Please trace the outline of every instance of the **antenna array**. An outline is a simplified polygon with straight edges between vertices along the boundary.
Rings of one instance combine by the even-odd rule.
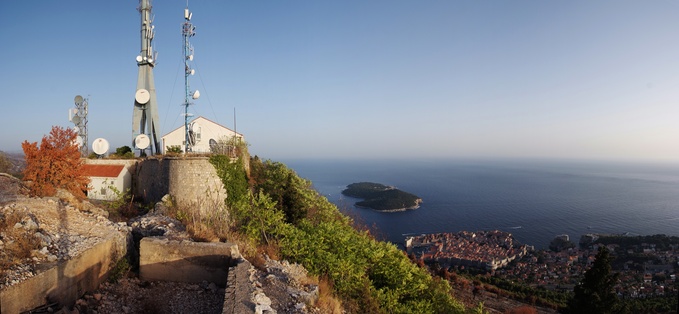
[[[151,0],[140,0],[140,5],[138,9],[141,16],[141,49],[140,54],[135,58],[139,69],[137,86],[133,111],[133,122],[132,129],[133,145],[138,149],[142,150],[142,154],[146,147],[142,148],[136,145],[138,136],[142,135],[146,135],[151,139],[148,147],[152,153],[161,153],[159,132],[160,130],[155,86],[154,82],[153,69],[157,60],[157,52],[154,52],[152,43],[155,33],[152,23],[151,8]]]
[[[185,109],[184,115],[185,119],[184,123],[185,131],[185,153],[192,152],[192,146],[195,145],[195,137],[192,135],[192,131],[189,122],[189,118],[193,115],[188,112],[188,107],[194,103],[190,102],[199,98],[201,93],[197,90],[192,92],[190,88],[189,77],[190,76],[195,74],[195,70],[190,67],[190,62],[193,61],[193,48],[190,43],[189,38],[195,36],[195,26],[190,22],[192,15],[188,8],[188,0],[187,2],[187,7],[184,11],[184,17],[185,21],[182,25],[183,47],[185,71],[185,97],[183,105]]]
[[[76,143],[79,147],[80,152],[82,157],[88,157],[88,137],[87,126],[88,118],[87,120],[88,108],[88,99],[78,95],[74,98],[75,108],[69,109],[69,121],[75,123],[74,130],[78,135],[76,139]]]

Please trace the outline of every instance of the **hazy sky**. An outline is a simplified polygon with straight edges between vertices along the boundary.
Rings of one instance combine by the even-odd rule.
[[[194,38],[196,75],[191,84],[203,94],[190,111],[234,129],[234,107],[237,112],[237,131],[244,134],[253,154],[270,159],[308,157],[370,158],[393,157],[528,157],[658,159],[679,160],[679,2],[671,1],[286,1],[199,1],[189,2],[198,34]],[[99,136],[108,139],[112,148],[131,144],[132,107],[138,71],[135,59],[140,50],[138,1],[57,1],[4,1],[0,10],[2,45],[0,52],[2,114],[0,150],[19,151],[22,140],[37,141],[54,125],[71,126],[67,115],[77,93],[89,98],[89,143]],[[186,1],[153,1],[156,28],[155,49],[159,54],[155,73],[162,135],[182,125],[183,82],[181,25]]]

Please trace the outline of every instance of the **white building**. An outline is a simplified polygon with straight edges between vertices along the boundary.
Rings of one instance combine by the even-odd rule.
[[[127,191],[131,186],[131,180],[132,176],[128,168],[124,165],[100,164],[84,164],[83,167],[84,173],[90,180],[87,193],[88,198],[102,200],[113,200],[115,199]]]
[[[197,153],[207,153],[211,152],[211,143],[213,144],[236,137],[243,141],[243,135],[201,116],[199,116],[190,122],[190,135],[194,142],[192,148],[192,152]],[[180,146],[184,151],[185,145],[185,128],[183,124],[182,126],[162,136],[162,153],[166,153],[169,146]]]

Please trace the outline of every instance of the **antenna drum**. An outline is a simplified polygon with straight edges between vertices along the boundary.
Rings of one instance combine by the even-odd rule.
[[[135,94],[135,99],[137,102],[138,103],[143,105],[144,104],[148,103],[150,99],[150,94],[147,90],[142,88],[143,89],[138,89]]]
[[[150,138],[145,134],[139,134],[135,139],[135,145],[137,149],[143,149],[141,150],[148,148],[150,145]]]
[[[103,138],[98,138],[93,141],[92,148],[94,152],[98,155],[104,155],[109,149],[109,144],[107,140]]]

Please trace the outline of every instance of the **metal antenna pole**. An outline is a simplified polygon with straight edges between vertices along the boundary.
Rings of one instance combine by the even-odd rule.
[[[78,143],[80,152],[82,157],[87,157],[88,153],[88,133],[87,129],[88,117],[88,98],[84,98],[78,94],[74,99],[75,106],[75,110],[69,109],[69,120],[75,124],[75,128],[74,129],[78,135],[76,140]]]
[[[190,21],[192,14],[188,8],[188,0],[187,3],[187,7],[184,11],[184,16],[185,20],[182,25],[183,45],[185,72],[185,98],[183,104],[185,108],[184,114],[185,118],[184,124],[185,130],[185,153],[192,152],[193,140],[192,134],[190,134],[189,121],[190,116],[192,116],[188,111],[189,105],[194,104],[190,101],[193,99],[198,99],[199,95],[200,95],[198,91],[191,93],[189,80],[189,76],[194,74],[196,72],[190,66],[189,62],[193,60],[193,49],[190,44],[189,38],[195,35],[195,27]]]
[[[157,154],[161,153],[159,132],[160,130],[155,86],[153,74],[153,70],[158,54],[153,52],[152,41],[155,33],[151,15],[151,0],[140,0],[140,4],[138,8],[141,16],[141,48],[140,53],[136,58],[137,64],[139,69],[137,87],[133,112],[133,124],[132,128],[133,144],[136,148],[135,139],[142,134],[148,134],[151,141],[151,149],[152,153]],[[147,147],[138,148],[143,150]]]

